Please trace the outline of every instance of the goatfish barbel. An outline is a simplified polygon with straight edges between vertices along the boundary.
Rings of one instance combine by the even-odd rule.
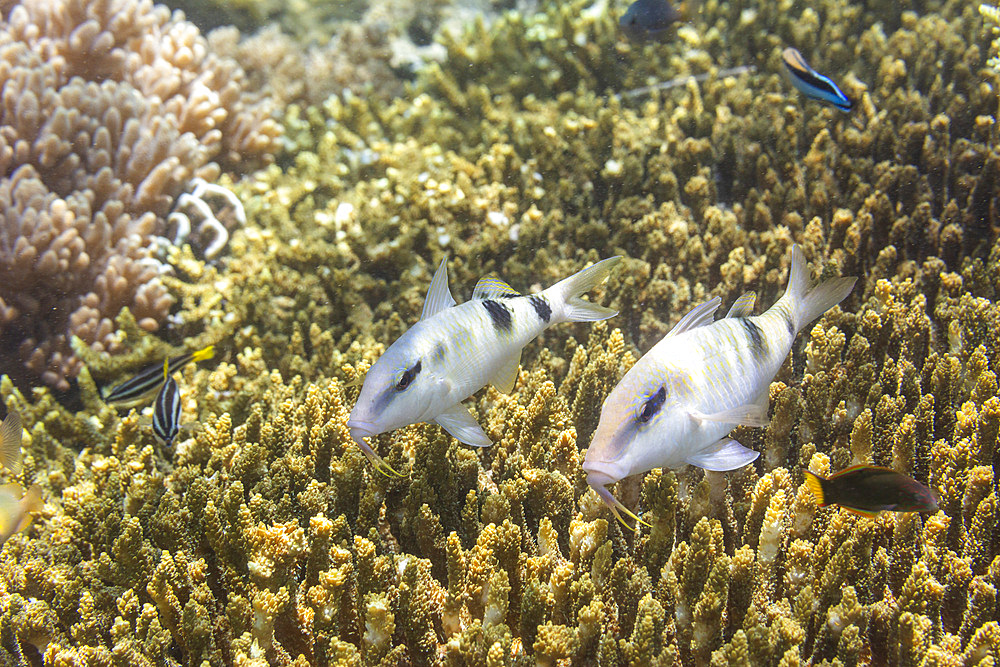
[[[846,468],[826,478],[804,469],[806,485],[815,497],[820,507],[836,504],[854,513],[871,518],[883,511],[902,512],[937,512],[938,500],[933,491],[915,479],[891,469],[871,465],[861,464]]]
[[[505,394],[511,391],[517,376],[522,348],[548,327],[559,322],[604,320],[618,312],[579,298],[605,280],[621,259],[618,255],[595,264],[537,294],[521,295],[499,278],[483,277],[476,285],[471,300],[457,306],[448,286],[446,257],[432,278],[420,320],[394,342],[367,372],[358,400],[347,421],[352,437],[379,472],[397,474],[363,439],[418,422],[435,422],[462,443],[486,448],[493,443],[461,402],[490,382]]]
[[[116,407],[130,407],[144,403],[157,394],[165,380],[162,363],[156,363],[145,368],[128,380],[113,387],[105,396],[105,402]],[[210,345],[202,349],[170,358],[166,361],[168,374],[172,374],[189,363],[210,359],[214,357],[214,345]]]
[[[582,466],[590,485],[626,527],[619,510],[635,520],[641,520],[612,495],[607,486],[632,475],[662,467],[679,468],[689,464],[713,471],[730,471],[754,461],[759,455],[726,435],[738,425],[761,426],[768,424],[768,385],[785,360],[799,331],[845,298],[853,288],[856,278],[831,279],[809,290],[809,273],[800,247],[792,245],[789,281],[784,295],[765,313],[753,317],[754,294],[748,292],[736,301],[724,319],[713,321],[721,302],[718,296],[688,312],[671,331],[632,367],[604,401],[598,425]]]
[[[791,82],[802,94],[809,98],[834,107],[845,112],[851,112],[854,103],[830,78],[819,73],[810,67],[798,50],[788,47],[782,53],[782,57]]]

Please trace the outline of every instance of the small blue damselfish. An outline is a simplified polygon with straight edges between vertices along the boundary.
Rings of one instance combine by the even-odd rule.
[[[819,73],[810,67],[798,50],[788,47],[781,53],[792,84],[804,95],[809,98],[832,106],[845,112],[849,112],[853,109],[854,103],[830,78]]]

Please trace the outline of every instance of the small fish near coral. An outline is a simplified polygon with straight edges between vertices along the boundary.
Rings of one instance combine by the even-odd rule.
[[[169,447],[179,432],[181,415],[181,398],[177,383],[172,376],[169,369],[169,360],[165,360],[163,366],[163,383],[156,397],[153,407],[152,428],[155,435],[164,445]]]
[[[785,293],[767,312],[753,317],[754,294],[745,294],[736,301],[724,319],[713,321],[721,302],[718,296],[688,312],[673,329],[632,367],[604,401],[598,425],[582,466],[590,485],[626,527],[619,510],[639,521],[606,487],[620,480],[659,467],[679,468],[689,464],[713,471],[732,471],[754,461],[759,454],[726,436],[736,425],[763,426],[768,423],[768,385],[785,360],[799,331],[846,298],[853,288],[856,277],[831,279],[810,290],[808,269],[800,246],[792,245],[790,275]]]
[[[470,301],[457,306],[448,286],[447,258],[443,259],[432,279],[420,320],[394,342],[367,372],[358,400],[347,421],[352,437],[379,472],[397,474],[363,439],[418,422],[435,422],[462,443],[485,448],[493,443],[461,402],[490,382],[505,394],[511,391],[516,381],[522,348],[552,324],[571,321],[585,322],[603,320],[616,315],[616,311],[579,298],[605,280],[621,259],[620,255],[599,262],[536,294],[522,295],[498,278],[484,277],[477,283]]]
[[[810,67],[798,50],[788,47],[782,53],[782,57],[791,82],[802,94],[811,99],[834,107],[844,112],[850,112],[853,108],[854,103],[830,78],[819,73]]]
[[[838,505],[854,513],[871,518],[884,511],[897,512],[936,512],[938,508],[938,499],[932,490],[915,479],[891,469],[872,465],[861,464],[846,468],[826,478],[804,468],[806,485],[816,499],[819,506]]]
[[[41,488],[37,485],[32,485],[26,492],[17,482],[0,486],[0,546],[16,533],[26,529],[32,521],[32,514],[41,510],[43,506]]]
[[[620,18],[619,23],[620,29],[631,41],[642,42],[657,40],[662,38],[669,33],[670,28],[677,22],[682,20],[682,13],[667,0],[635,0]]]
[[[113,406],[125,408],[143,404],[155,395],[161,388],[165,380],[164,370],[164,364],[156,363],[145,368],[128,380],[117,385],[108,391],[104,398],[105,402]],[[214,345],[210,345],[202,349],[170,358],[166,362],[168,375],[173,373],[190,363],[214,358]]]

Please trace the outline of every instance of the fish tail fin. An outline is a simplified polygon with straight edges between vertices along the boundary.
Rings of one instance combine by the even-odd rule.
[[[621,260],[621,256],[616,256],[601,261],[551,286],[544,292],[556,305],[556,313],[561,305],[562,316],[559,321],[595,321],[607,319],[616,315],[618,311],[579,298],[607,279],[611,271]]]
[[[818,506],[822,507],[829,504],[824,484],[826,480],[808,469],[804,469],[806,486],[816,499]]]
[[[19,504],[22,515],[14,532],[20,532],[26,529],[32,522],[35,513],[42,511],[44,504],[42,497],[42,490],[39,485],[35,484],[26,490]]]
[[[850,294],[857,279],[856,277],[847,277],[830,279],[810,289],[810,275],[801,247],[796,244],[791,247],[791,266],[788,283],[785,294],[782,298],[790,303],[792,323],[796,332],[800,331],[808,324],[839,303]]]
[[[0,425],[0,463],[15,474],[21,472],[21,456],[22,422],[18,414],[13,411],[9,411],[7,416]]]
[[[193,353],[192,358],[193,363],[214,358],[215,352],[214,345],[209,345],[204,348]]]

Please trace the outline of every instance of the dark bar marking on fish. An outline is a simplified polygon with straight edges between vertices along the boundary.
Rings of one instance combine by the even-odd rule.
[[[538,316],[543,322],[548,323],[550,320],[552,312],[551,308],[544,297],[537,295],[533,295],[527,298]]]
[[[510,332],[512,328],[512,320],[511,313],[506,306],[494,300],[484,300],[482,302],[490,317],[494,328],[499,331]]]
[[[432,352],[432,358],[439,362],[443,362],[445,355],[447,351],[447,348],[443,342],[438,342],[435,346]]]
[[[758,325],[749,318],[740,318],[739,320],[745,330],[751,345],[751,350],[755,358],[760,359],[766,356],[767,350],[762,331]]]

